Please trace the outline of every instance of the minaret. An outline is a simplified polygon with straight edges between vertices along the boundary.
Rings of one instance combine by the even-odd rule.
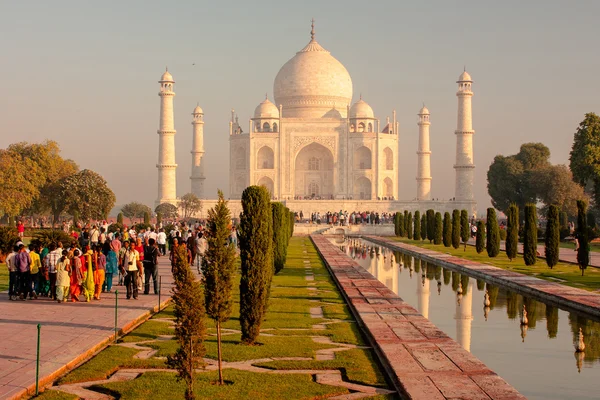
[[[204,183],[205,179],[204,172],[204,167],[202,160],[204,154],[203,135],[203,128],[204,124],[203,117],[203,109],[197,104],[192,114],[193,118],[192,122],[193,130],[192,159],[191,186],[191,192],[199,198],[204,198]]]
[[[174,126],[173,101],[174,96],[173,87],[174,81],[167,69],[159,81],[160,85],[160,90],[159,94],[161,101],[159,131],[159,151],[157,167],[158,169],[158,197],[155,204],[169,203],[177,205],[176,188],[176,178],[175,147],[174,137],[176,133]]]
[[[431,200],[431,175],[430,160],[431,156],[429,135],[430,125],[430,113],[424,104],[418,114],[419,118],[418,124],[419,128],[419,145],[417,153],[418,157],[417,182],[417,200]]]
[[[455,316],[456,322],[456,333],[457,341],[465,350],[470,351],[472,318],[472,305],[473,285],[470,281],[466,291],[465,295],[457,295],[458,299],[456,307],[456,312]]]
[[[456,94],[458,98],[458,109],[457,130],[455,131],[457,143],[456,148],[456,162],[454,166],[456,175],[455,186],[455,198],[459,201],[468,201],[473,200],[473,190],[474,170],[475,166],[473,160],[473,138],[474,132],[472,128],[472,113],[471,100],[473,93],[471,90],[472,81],[471,77],[465,70],[460,76],[458,80],[458,90]]]

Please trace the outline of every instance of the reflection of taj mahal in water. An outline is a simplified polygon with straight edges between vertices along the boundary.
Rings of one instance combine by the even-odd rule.
[[[230,148],[229,197],[238,200],[248,185],[263,185],[268,188],[274,199],[285,201],[291,209],[308,211],[316,205],[318,211],[340,208],[351,210],[395,211],[399,209],[413,210],[431,208],[440,211],[465,208],[473,212],[476,206],[473,197],[473,139],[471,104],[471,76],[463,71],[458,80],[458,122],[456,132],[455,193],[453,202],[431,201],[431,183],[429,134],[430,112],[424,105],[418,113],[417,190],[415,201],[399,201],[398,170],[399,126],[395,112],[382,123],[362,96],[352,105],[353,83],[347,69],[315,40],[314,23],[309,43],[281,67],[273,83],[274,103],[267,97],[256,108],[247,126],[241,126],[233,109],[229,126]],[[159,192],[157,203],[176,201],[175,180],[173,105],[173,78],[167,71],[161,79],[161,110],[159,160]],[[192,120],[194,136],[192,152],[193,164],[191,178],[192,192],[204,199],[203,183],[205,178],[202,164],[204,115],[200,107],[195,108]],[[312,202],[297,205],[293,203],[308,199]],[[334,201],[330,204],[317,205],[318,201]]]

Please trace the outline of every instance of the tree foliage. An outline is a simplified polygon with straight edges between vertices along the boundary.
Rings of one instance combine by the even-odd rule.
[[[7,255],[13,250],[13,246],[17,243],[18,235],[17,231],[14,227],[4,226],[0,226],[0,262],[4,262]]]
[[[427,216],[425,212],[421,217],[421,227],[420,238],[421,240],[425,240],[427,239],[428,225],[427,220]]]
[[[600,203],[600,117],[594,113],[586,113],[584,119],[579,125],[574,135],[573,143],[570,155],[570,170],[572,171],[574,180],[584,187],[591,184],[594,202],[597,208]]]
[[[452,213],[452,224],[451,222],[452,229],[452,237],[451,235],[452,241],[452,247],[456,249],[460,246],[461,236],[461,221],[460,212],[458,209],[454,209]]]
[[[442,233],[443,228],[442,223],[442,217],[440,212],[436,212],[435,214],[434,227],[434,239],[433,237],[434,244],[438,245],[442,243],[442,237],[443,231]]]
[[[122,212],[124,216],[131,220],[137,219],[140,220],[146,215],[144,214],[151,212],[150,207],[138,202],[133,202],[126,204],[121,208],[121,212]]]
[[[406,226],[406,236],[409,238],[407,239],[412,239],[413,237],[413,229],[412,212],[409,212],[407,217]]]
[[[22,160],[19,156],[12,152],[5,150],[0,150],[0,188],[0,211],[4,214],[11,216],[15,216],[20,215],[23,210],[32,206],[34,202],[39,196],[39,186],[42,181],[35,176],[40,173],[40,169],[32,160],[26,159]]]
[[[426,213],[427,219],[427,224],[426,222],[427,230],[427,238],[430,242],[431,243],[434,239],[435,238],[436,220],[435,213],[433,209],[428,209]]]
[[[485,250],[486,246],[486,226],[482,220],[478,220],[480,221],[477,221],[476,244],[476,250],[478,254],[482,253]]]
[[[122,225],[123,225],[123,221],[124,217],[122,212],[119,212],[117,216],[117,223],[121,224]]]
[[[507,221],[507,235],[505,243],[505,250],[508,258],[511,261],[516,258],[518,251],[519,225],[519,210],[517,204],[513,204],[508,208]]]
[[[287,246],[289,238],[288,213],[285,206],[279,202],[272,202],[271,206],[273,233],[273,257],[274,269],[275,275],[284,268],[287,256]]]
[[[527,204],[525,207],[525,222],[523,236],[523,254],[525,265],[534,265],[537,260],[537,210],[535,204]]]
[[[445,247],[450,247],[452,243],[452,226],[451,217],[449,212],[445,212],[444,214],[443,221],[443,233],[442,237],[443,239],[443,243]]]
[[[202,201],[195,194],[191,193],[187,193],[181,197],[179,203],[179,207],[182,211],[182,215],[184,219],[190,218],[197,213],[201,212],[202,208]]]
[[[420,240],[421,232],[421,216],[419,211],[415,211],[414,218],[414,225],[413,236],[414,240]]]
[[[205,279],[205,287],[204,291],[207,316],[216,321],[217,326],[218,358],[220,384],[223,384],[221,348],[221,323],[226,322],[231,316],[233,304],[232,295],[234,274],[236,269],[235,262],[236,255],[234,245],[229,242],[231,214],[227,202],[224,198],[223,192],[218,190],[218,203],[208,211],[208,217],[205,232],[208,247],[203,259],[203,268]]]
[[[587,203],[583,200],[578,200],[577,203],[578,212],[577,223],[577,238],[579,245],[577,252],[577,261],[582,273],[582,277],[589,263],[589,247],[588,238],[587,215]]]
[[[398,217],[398,233],[400,237],[404,237],[405,235],[405,228],[404,215],[400,213]]]
[[[394,230],[395,236],[400,236],[400,217],[401,213],[400,212],[396,212],[394,215]]]
[[[272,250],[272,221],[270,203],[270,194],[264,186],[249,186],[244,190],[241,201],[243,210],[241,215],[238,235],[240,247],[241,269],[240,292],[240,322],[242,333],[242,341],[248,344],[254,344],[260,333],[260,328],[266,312],[271,280],[273,273]]]
[[[85,169],[72,175],[61,181],[62,191],[69,194],[65,199],[65,210],[73,216],[76,212],[82,220],[87,221],[91,219],[106,219],[110,211],[114,206],[116,199],[114,194],[102,176],[90,170]]]
[[[178,207],[170,203],[161,203],[154,210],[156,214],[160,213],[162,218],[164,218],[168,220],[176,219],[178,216]]]
[[[545,257],[547,265],[551,268],[557,264],[559,260],[560,229],[559,216],[559,209],[556,205],[552,205],[548,208],[545,237]]]
[[[468,241],[470,237],[470,226],[469,222],[468,211],[464,209],[460,211],[460,230],[461,228],[460,237],[462,242],[464,246],[464,250],[466,251],[466,246]]]
[[[408,222],[408,211],[406,210],[404,210],[403,219],[403,228],[402,226],[403,235],[401,236],[408,236],[408,231],[409,227]]]
[[[487,208],[486,229],[486,250],[489,257],[494,257],[498,256],[500,248],[500,243],[499,228],[496,213],[494,208]]]

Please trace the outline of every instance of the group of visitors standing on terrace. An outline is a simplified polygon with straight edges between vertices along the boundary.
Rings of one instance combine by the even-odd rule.
[[[319,212],[311,213],[310,219],[306,222],[316,224],[326,224],[343,226],[348,225],[371,224],[371,225],[388,224],[393,223],[393,213],[389,213],[385,212],[381,213],[373,211],[355,211],[350,213],[341,210],[339,211],[327,212],[322,214]],[[300,214],[296,213],[296,220],[300,222],[304,221],[303,214],[301,211]]]

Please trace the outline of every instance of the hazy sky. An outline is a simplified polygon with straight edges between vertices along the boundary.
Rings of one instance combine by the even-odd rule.
[[[216,197],[217,187],[228,193],[228,125],[231,107],[236,109],[244,127],[266,91],[272,99],[273,81],[280,67],[309,41],[310,19],[316,18],[317,41],[345,65],[353,80],[355,101],[361,92],[382,122],[396,109],[400,123],[400,199],[413,199],[416,194],[417,113],[424,101],[431,112],[432,196],[446,199],[454,196],[454,164],[457,100],[455,83],[465,64],[473,78],[476,180],[475,191],[480,210],[489,205],[485,173],[496,154],[514,154],[523,142],[540,141],[551,148],[553,163],[567,163],[574,131],[586,112],[600,112],[599,1],[383,1],[197,1],[0,1],[0,42],[3,54],[0,60],[3,94],[0,98],[0,148],[17,141],[58,140],[65,156],[102,174],[116,194],[118,205],[135,200],[152,205],[157,195],[157,163],[159,106],[158,81],[167,64],[176,81],[175,114],[179,196],[190,191],[192,127],[190,114],[198,101],[205,113],[205,163],[207,196]]]

